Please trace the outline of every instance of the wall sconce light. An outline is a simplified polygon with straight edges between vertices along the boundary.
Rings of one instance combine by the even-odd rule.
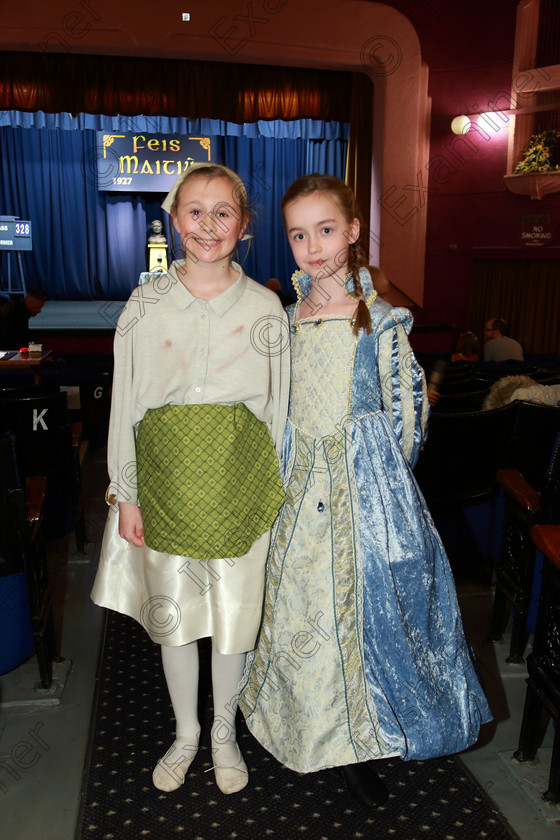
[[[466,115],[461,115],[454,118],[451,123],[451,128],[453,133],[457,135],[461,135],[465,134],[470,130],[471,126],[471,120]]]
[[[490,135],[495,134],[501,130],[508,121],[508,118],[503,116],[499,113],[493,112],[481,113],[477,120],[477,124],[480,130]]]
[[[504,126],[508,124],[508,117],[505,112],[499,111],[492,111],[468,116],[464,115],[456,116],[451,123],[451,129],[455,135],[463,135],[474,128],[478,128],[482,132],[491,136],[497,134]]]

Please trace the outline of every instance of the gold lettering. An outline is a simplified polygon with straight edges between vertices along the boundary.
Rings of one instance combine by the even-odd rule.
[[[133,136],[133,153],[136,154],[138,150],[144,148],[143,144],[139,146],[137,141],[146,139],[144,135]]]
[[[138,170],[138,157],[135,155],[132,156],[126,155],[119,158],[119,173],[125,173],[125,169],[124,167],[126,161],[126,174],[133,174],[137,174]],[[131,165],[134,161],[134,167],[131,171]]]
[[[168,165],[174,165],[176,161],[170,160],[164,160],[163,163],[163,172],[166,174],[174,174],[176,173],[172,170],[168,170]],[[181,173],[180,165],[181,167],[180,161],[179,163],[179,169],[177,174]]]
[[[170,142],[170,151],[177,152],[181,151],[180,150],[180,140],[176,139],[172,139]]]
[[[146,160],[143,164],[141,169],[140,174],[151,174],[153,175],[154,173],[150,165],[150,162]]]

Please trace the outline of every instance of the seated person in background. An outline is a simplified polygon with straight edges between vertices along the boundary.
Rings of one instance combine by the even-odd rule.
[[[18,350],[28,344],[30,336],[28,323],[30,318],[38,314],[42,309],[47,296],[42,291],[27,291],[24,297],[20,296],[16,299],[10,299],[0,305],[0,350]]]
[[[486,323],[485,330],[484,361],[494,361],[499,362],[511,360],[524,361],[523,349],[520,343],[508,336],[508,331],[507,324],[503,319],[497,318],[492,318]]]
[[[478,361],[478,337],[473,332],[469,331],[460,334],[457,341],[456,352],[451,357],[451,362],[464,361],[474,362]]]

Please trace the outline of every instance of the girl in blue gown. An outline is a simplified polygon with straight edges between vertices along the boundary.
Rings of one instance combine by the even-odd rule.
[[[289,768],[303,773],[340,766],[350,792],[366,805],[381,804],[388,794],[373,768],[373,760],[393,756],[418,760],[458,752],[476,742],[481,724],[492,718],[476,676],[459,614],[454,583],[444,549],[411,471],[423,442],[429,412],[424,375],[407,341],[413,320],[407,309],[393,308],[377,296],[356,244],[360,229],[354,194],[343,182],[329,176],[310,175],[294,181],[282,200],[284,223],[299,271],[293,277],[298,302],[289,308],[292,346],[292,380],[289,418],[284,439],[284,481],[287,498],[275,526],[268,567],[263,620],[256,649],[249,657],[241,685],[240,704],[250,730],[266,749]]]

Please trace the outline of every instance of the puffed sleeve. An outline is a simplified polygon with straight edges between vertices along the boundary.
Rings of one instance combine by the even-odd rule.
[[[378,350],[378,367],[381,385],[382,407],[391,424],[405,456],[412,466],[416,464],[424,438],[429,414],[429,409],[424,372],[416,360],[409,343],[408,337],[413,321],[411,313],[404,308],[395,308],[386,313],[379,323]]]
[[[129,328],[129,302],[121,314],[115,333],[114,346],[114,368],[108,442],[108,454],[107,459],[110,482],[106,499],[112,504],[120,502],[137,503],[136,455],[134,426],[132,418],[133,403],[134,347],[134,330]]]

